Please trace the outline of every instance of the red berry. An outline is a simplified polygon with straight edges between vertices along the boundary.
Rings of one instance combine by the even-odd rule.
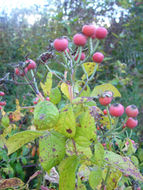
[[[111,103],[112,99],[112,97],[100,97],[99,100],[100,104],[104,106],[106,106]]]
[[[45,99],[48,101],[50,101],[50,98],[48,97]]]
[[[95,34],[97,39],[103,39],[107,36],[108,32],[106,29],[107,28],[102,27],[98,27],[100,28],[97,28]]]
[[[97,38],[96,37],[96,29],[94,33],[91,37],[93,39]]]
[[[0,96],[4,96],[6,94],[4,92],[0,91]]]
[[[101,127],[97,126],[97,130],[100,130],[100,128]]]
[[[126,109],[126,113],[128,117],[136,117],[137,116],[139,112],[137,107],[134,105],[129,105]]]
[[[5,100],[4,102],[3,100],[1,103],[0,101],[0,106],[5,106],[6,104]]]
[[[33,69],[37,68],[36,67],[36,65],[35,61],[31,60],[33,59],[29,59],[25,61],[28,65],[27,68],[28,70]],[[25,67],[25,69],[26,69],[26,68]]]
[[[124,124],[122,128],[124,129],[126,126],[126,124]]]
[[[106,143],[102,143],[103,147],[107,146],[106,145]]]
[[[80,60],[84,60],[85,58],[85,53],[83,51],[81,54]],[[78,54],[75,59],[76,61],[78,58],[79,54]]]
[[[76,34],[75,34],[73,38],[73,41],[75,45],[80,46],[84,46],[85,45],[87,40],[85,36],[82,34],[78,34],[80,33]]]
[[[96,29],[94,25],[84,25],[82,28],[82,30],[83,34],[89,37],[90,37],[94,34]]]
[[[68,47],[68,40],[64,38],[59,38],[61,39],[55,39],[53,45],[54,43],[54,47],[57,51],[61,51],[61,52],[66,50]]]
[[[93,61],[97,63],[101,63],[103,60],[104,59],[104,55],[102,53],[98,52],[97,52],[93,54]]]
[[[21,74],[20,72],[20,76],[25,76],[26,73],[27,75],[28,70],[27,66]]]
[[[18,68],[15,68],[15,74],[19,76],[20,74],[20,72]]]
[[[2,110],[2,106],[0,106],[0,110]]]
[[[66,50],[68,54],[69,52],[69,48],[65,48],[67,49],[64,51],[65,55],[67,53],[65,52]]]
[[[110,115],[117,117],[119,117],[123,115],[124,111],[124,106],[120,104],[116,103],[114,104],[112,104],[109,109]]]
[[[137,190],[141,190],[141,187],[137,187]]]
[[[37,101],[33,101],[33,104],[37,104],[38,102]]]
[[[104,115],[107,115],[107,110],[105,108],[103,111]]]
[[[131,117],[129,117],[126,123],[126,126],[131,129],[135,128],[138,124],[138,120],[135,119]]]

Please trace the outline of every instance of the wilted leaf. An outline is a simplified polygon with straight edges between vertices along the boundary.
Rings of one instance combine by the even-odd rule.
[[[62,83],[61,86],[61,90],[66,97],[71,101],[73,100],[73,89],[71,85],[64,83]]]
[[[95,87],[92,92],[90,96],[93,97],[97,97],[106,91],[110,91],[113,92],[113,97],[121,97],[121,95],[117,88],[112,85],[113,84],[107,83],[105,84],[104,84],[96,86]]]
[[[12,188],[16,189],[16,188],[24,186],[24,183],[18,178],[11,178],[9,179],[4,179],[0,180],[0,189],[3,190],[7,189],[8,188]]]
[[[119,181],[121,179],[122,175],[122,173],[118,170],[117,169],[115,170],[111,169],[109,174],[106,182],[106,186],[107,190],[116,189]],[[103,172],[103,179],[105,180],[107,174],[107,170],[106,168]]]
[[[60,176],[59,183],[59,190],[75,190],[76,176],[76,171],[79,164],[79,158],[75,155],[73,155],[73,156],[65,158],[60,164],[59,167],[59,172]]]
[[[105,157],[104,157],[106,162],[114,168],[115,168],[122,172],[123,173],[131,176],[135,179],[141,181],[143,181],[143,177],[139,171],[138,168],[136,168],[128,157],[123,157],[113,152],[109,151],[105,151]]]
[[[14,152],[18,150],[20,148],[25,144],[34,140],[40,136],[44,135],[43,134],[43,132],[31,131],[25,131],[17,133],[7,139],[9,140],[6,141],[6,145],[8,149],[8,155],[9,155]]]
[[[83,63],[83,65],[84,69],[88,75],[88,77],[92,75],[94,71],[96,65],[97,69],[98,68],[98,64],[97,64],[94,62],[85,62],[87,63]],[[86,79],[85,73],[82,78],[82,80]]]
[[[39,159],[41,164],[45,171],[47,171],[53,167],[60,163],[60,161],[64,158],[65,154],[65,138],[60,134],[56,132],[52,132],[46,136],[42,137],[41,138],[39,141],[39,149],[40,155]]]
[[[49,96],[50,94],[50,93],[52,86],[52,74],[50,71],[47,75],[47,76],[45,84],[41,83],[40,84],[45,96]]]

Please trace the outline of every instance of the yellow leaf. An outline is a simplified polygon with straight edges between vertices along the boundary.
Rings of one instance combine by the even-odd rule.
[[[16,109],[12,114],[13,121],[19,121],[20,120],[22,115],[20,111],[21,109],[21,107],[19,105],[19,101],[20,100],[16,99]]]
[[[85,62],[87,63],[83,63],[83,68],[84,66],[83,70],[84,69],[88,75],[89,76],[93,74],[96,64],[98,66],[95,62]],[[82,78],[83,81],[86,77],[85,75],[85,73]]]
[[[47,75],[47,76],[45,84],[41,83],[40,84],[45,96],[49,96],[50,94],[50,93],[52,86],[52,74],[50,71]]]
[[[73,89],[71,85],[64,83],[62,83],[61,86],[61,90],[66,97],[71,101],[73,100]]]
[[[117,88],[112,85],[113,84],[107,83],[105,84],[104,84],[96,86],[95,87],[92,92],[91,95],[91,97],[97,97],[106,91],[111,91],[113,93],[113,97],[121,97],[121,95]]]

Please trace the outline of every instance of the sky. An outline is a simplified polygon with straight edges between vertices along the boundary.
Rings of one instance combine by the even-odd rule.
[[[42,5],[46,4],[47,1],[45,0],[0,0],[0,11],[4,10],[9,13],[13,8],[23,8],[31,6],[35,4],[39,5],[43,6]]]

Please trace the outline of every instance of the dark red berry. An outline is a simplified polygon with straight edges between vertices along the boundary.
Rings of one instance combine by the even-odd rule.
[[[102,27],[98,27],[100,28],[97,28],[95,34],[97,39],[103,39],[107,36],[108,32],[106,28]]]
[[[94,25],[84,25],[82,28],[82,30],[83,34],[89,37],[90,37],[94,34],[96,29]]]
[[[0,91],[0,96],[4,96],[6,94],[4,92]]]
[[[128,117],[136,117],[137,116],[139,112],[137,107],[134,105],[130,105],[125,109],[127,110],[125,110]]]
[[[56,50],[61,52],[66,50],[68,47],[68,40],[64,38],[59,38],[61,39],[55,39],[53,45],[54,43],[54,47]]]
[[[126,124],[124,124],[122,128],[124,129],[126,126]]]
[[[78,34],[80,33],[76,34],[75,34],[73,38],[73,41],[75,45],[80,46],[84,46],[85,45],[87,40],[85,36],[82,34]]]
[[[126,126],[131,129],[135,128],[138,124],[138,120],[135,119],[131,117],[129,117],[126,123]]]
[[[50,98],[48,97],[45,99],[48,101],[50,101]]]
[[[103,60],[104,59],[104,55],[102,53],[98,52],[97,52],[93,54],[93,61],[97,63],[101,63]]]
[[[114,104],[112,104],[109,109],[110,115],[117,117],[119,117],[123,115],[124,111],[124,106],[120,104],[116,103]]]

